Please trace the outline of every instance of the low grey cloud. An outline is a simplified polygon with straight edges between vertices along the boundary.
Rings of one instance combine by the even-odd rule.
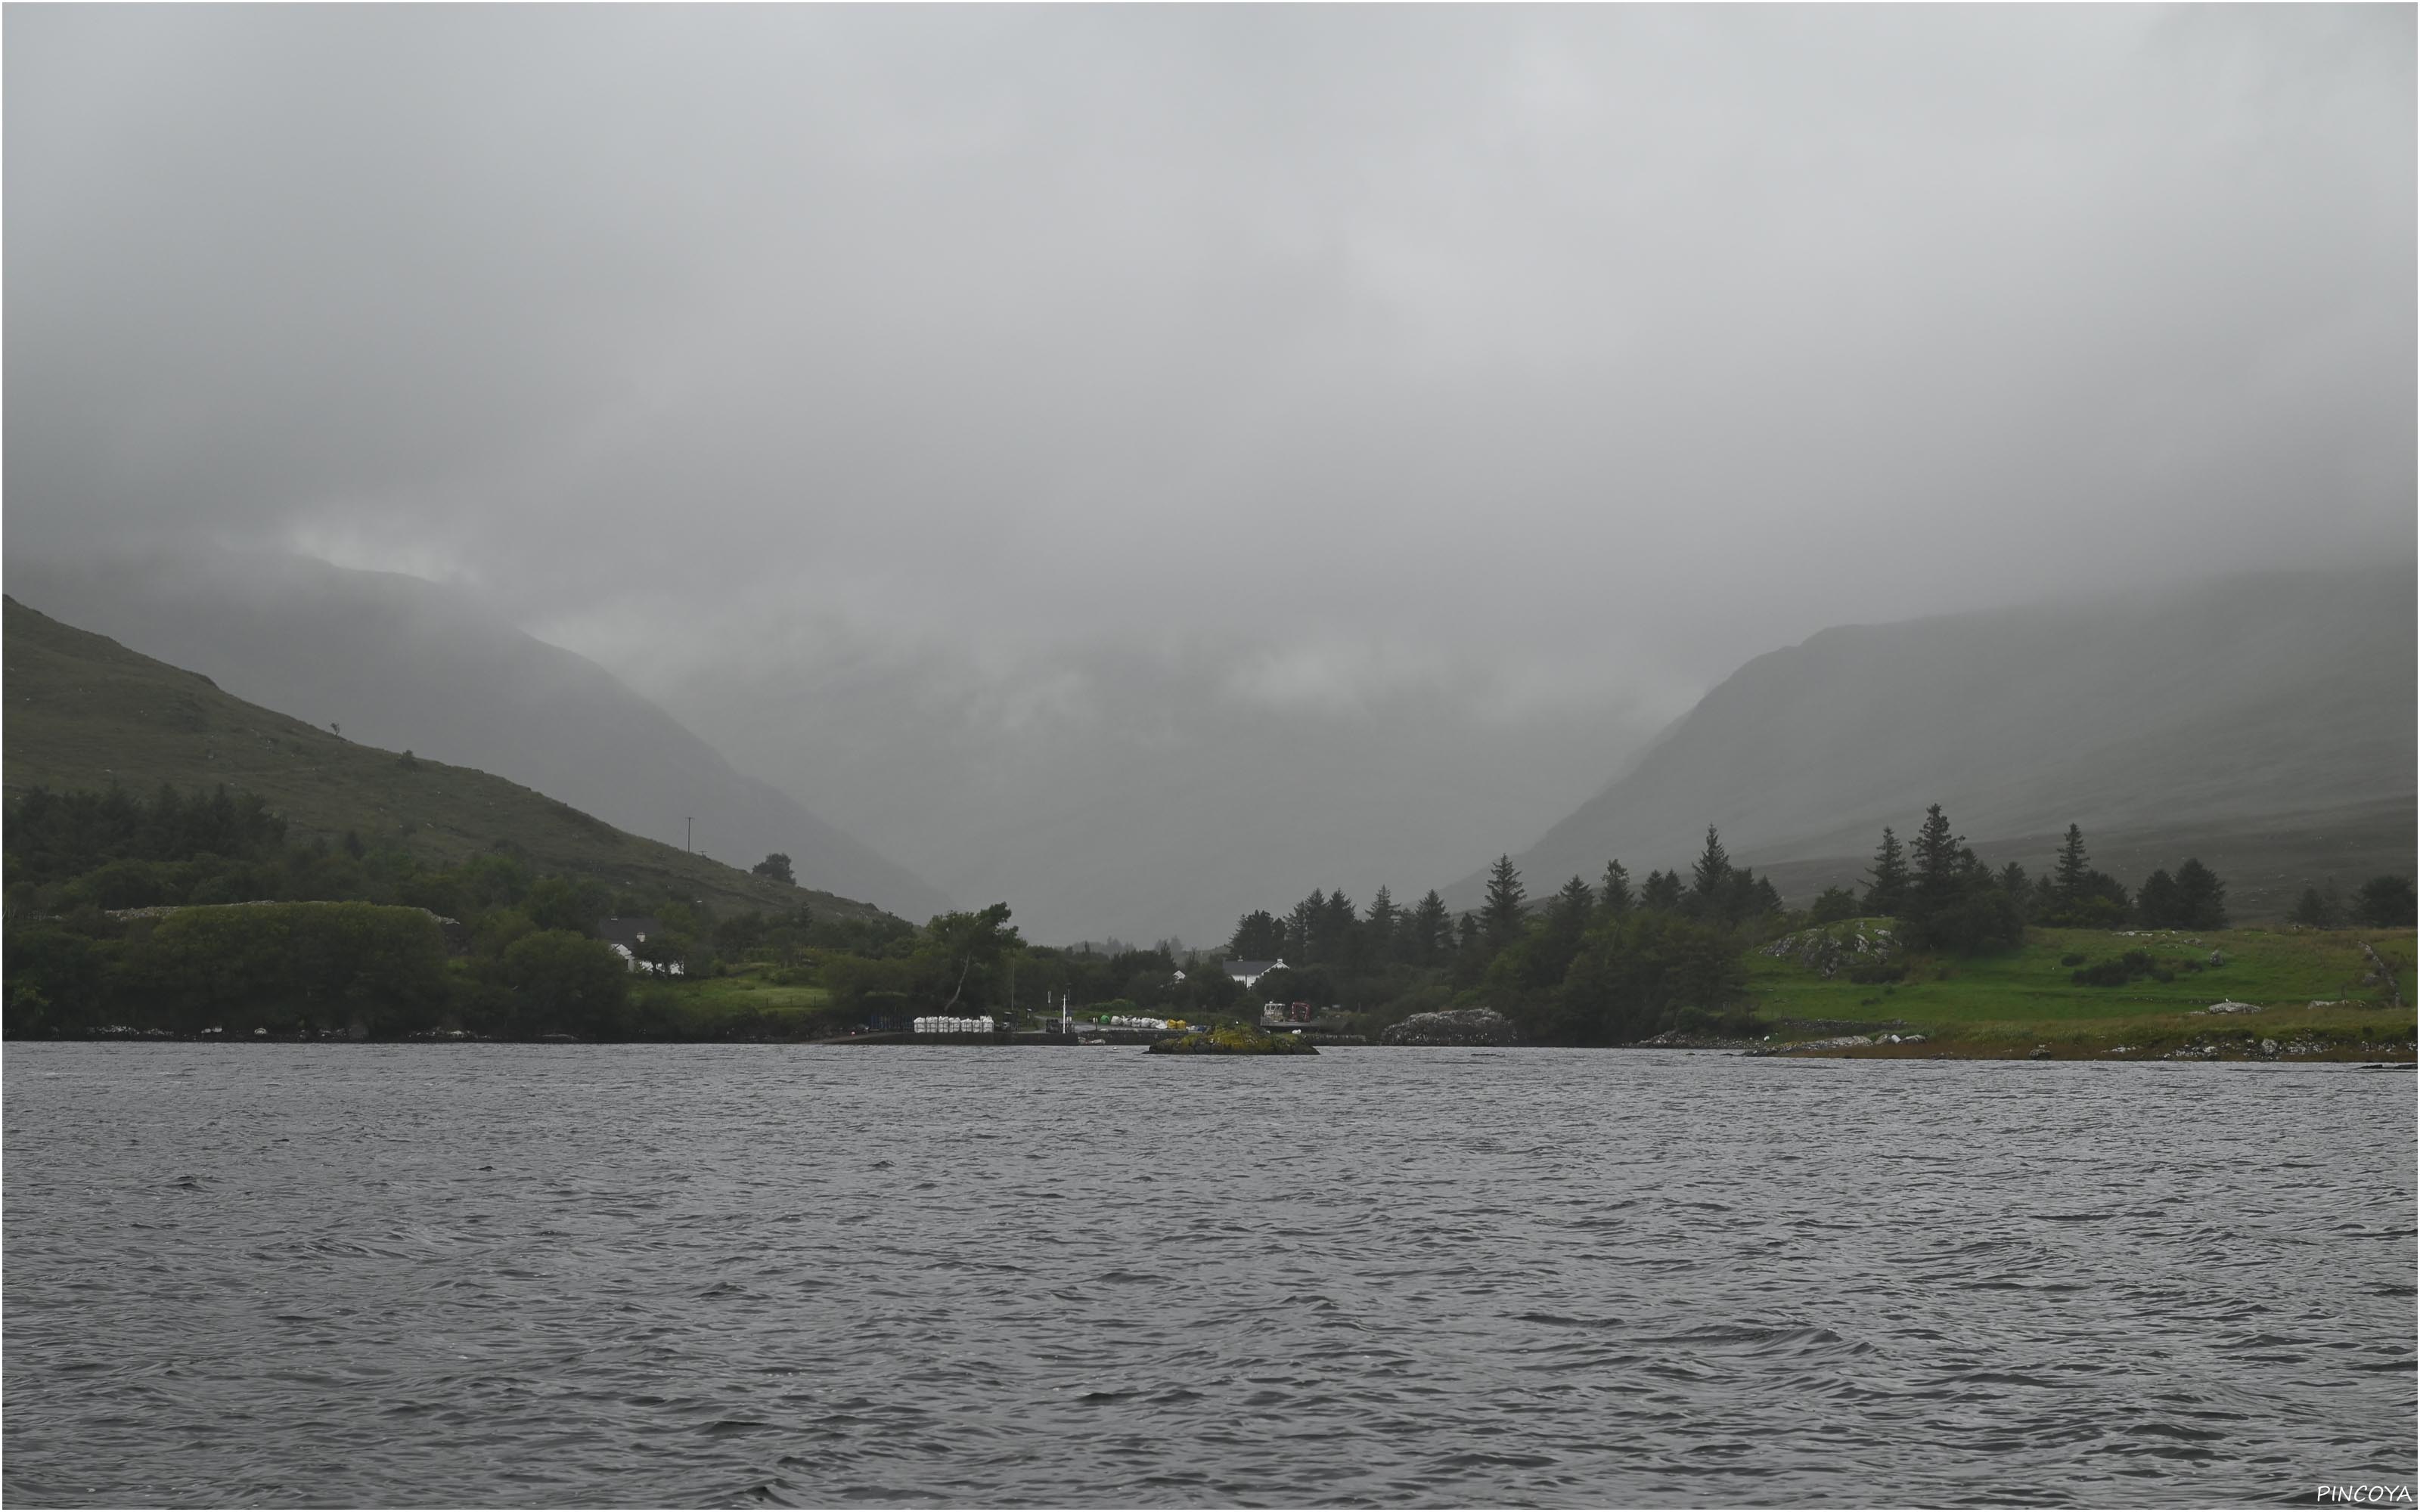
[[[1368,771],[1413,832],[1330,868],[1327,884],[1427,886],[1528,839],[1607,777],[1654,725],[1744,657],[1832,624],[2413,546],[2413,20],[2408,8],[16,8],[6,19],[8,544],[37,553],[182,532],[468,582],[651,692],[740,761],[954,890],[1040,875],[1075,849],[1082,795],[1133,791],[1125,844],[1238,772],[1258,784],[1153,843],[1260,852],[1278,893],[1322,880],[1281,840]],[[1239,880],[1161,911],[1197,933],[1238,905]],[[1246,746],[1330,741],[1351,758],[1260,765]],[[1097,927],[1074,896],[1037,908],[1055,930]]]

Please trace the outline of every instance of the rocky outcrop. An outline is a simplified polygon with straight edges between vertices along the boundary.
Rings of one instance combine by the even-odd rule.
[[[1768,1037],[1762,1039],[1676,1028],[1666,1030],[1651,1038],[1638,1041],[1638,1048],[1717,1049],[1742,1051],[1751,1051],[1763,1044]]]
[[[1916,1045],[1928,1043],[1928,1037],[1920,1033],[1878,1033],[1852,1034],[1778,1043],[1762,1044],[1745,1052],[1751,1057],[1789,1056],[1806,1052],[1823,1052],[1886,1045]]]
[[[1466,1045],[1506,1045],[1516,1041],[1518,1035],[1511,1022],[1490,1008],[1416,1013],[1385,1030],[1380,1042],[1390,1045],[1462,1046]]]
[[[1272,1034],[1249,1025],[1227,1025],[1209,1031],[1200,1030],[1153,1041],[1145,1053],[1165,1056],[1202,1055],[1223,1056],[1299,1056],[1319,1054],[1315,1046],[1299,1034]]]
[[[2403,1006],[2398,985],[2390,968],[2369,942],[2364,940],[2362,948],[2375,968],[2364,984],[2383,985],[2387,988],[2390,1005],[2398,1009]]]
[[[1893,932],[1871,920],[1858,919],[1807,929],[1783,936],[1759,949],[1761,955],[1793,962],[1827,980],[1859,966],[1882,966],[1890,961],[1897,948]]]

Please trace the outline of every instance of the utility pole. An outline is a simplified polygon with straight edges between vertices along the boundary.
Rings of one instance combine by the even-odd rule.
[[[693,817],[685,816],[685,850],[693,853]]]

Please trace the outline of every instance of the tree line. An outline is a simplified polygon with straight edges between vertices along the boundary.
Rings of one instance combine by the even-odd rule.
[[[893,917],[826,917],[808,907],[721,914],[703,903],[574,874],[538,873],[508,841],[451,864],[433,864],[391,842],[365,842],[358,833],[298,840],[256,795],[166,786],[154,793],[29,791],[11,805],[6,833],[6,1033],[16,1036],[85,1032],[112,1025],[185,1034],[219,1026],[231,1032],[405,1034],[448,1029],[498,1037],[681,1038],[695,1032],[682,1011],[684,986],[661,977],[637,978],[597,933],[605,919],[645,916],[655,924],[635,952],[654,964],[682,964],[685,985],[744,968],[780,984],[823,988],[826,1006],[802,1021],[726,1023],[721,1032],[831,1033],[894,1026],[921,1012],[1005,1013],[1060,1005],[1092,1012],[1174,1003],[1204,1015],[1236,1007],[1241,995],[1226,975],[1164,945],[1143,949],[1050,949],[1022,941],[1005,904],[938,916],[921,927]],[[778,854],[754,870],[770,877],[787,869]],[[127,917],[132,910],[182,909],[164,918]]]
[[[1022,940],[1005,904],[938,916],[920,927],[894,918],[820,917],[810,908],[720,915],[705,904],[575,875],[535,873],[509,841],[445,865],[349,834],[298,841],[256,795],[213,790],[24,794],[11,808],[6,836],[8,1033],[70,1033],[114,1024],[193,1033],[231,1015],[275,1031],[355,1030],[384,1036],[444,1027],[489,1035],[679,1038],[697,1032],[679,1006],[699,980],[735,970],[821,991],[822,1008],[765,1032],[828,1033],[900,1026],[919,1013],[1154,1012],[1200,1020],[1254,1013],[1264,999],[1338,1009],[1373,1029],[1417,1011],[1494,1005],[1544,1042],[1612,1043],[1745,1014],[1743,951],[1760,937],[1856,916],[1888,917],[1915,949],[1962,955],[2014,947],[2027,926],[2225,928],[2226,883],[2193,856],[2129,889],[2096,867],[2073,825],[2045,872],[1983,865],[1935,804],[1906,843],[1886,826],[1861,888],[1828,887],[1807,911],[1790,911],[1770,880],[1733,861],[1712,825],[1695,864],[1636,881],[1619,859],[1534,900],[1509,856],[1491,866],[1480,906],[1455,913],[1434,888],[1405,908],[1382,886],[1364,907],[1339,889],[1316,889],[1285,912],[1248,911],[1221,948],[1045,947]],[[2378,878],[2349,901],[2314,887],[2295,910],[2303,923],[2411,924],[2412,887],[2400,878]],[[656,921],[642,954],[687,968],[681,984],[632,975],[597,933],[603,919],[637,914]],[[1228,959],[1286,963],[1244,989],[1225,969]],[[235,903],[276,905],[140,918],[129,909]],[[774,855],[756,870],[778,876],[789,858]]]
[[[1455,915],[1434,888],[1406,909],[1382,886],[1362,910],[1342,890],[1315,890],[1281,916],[1259,909],[1241,916],[1225,949],[1233,960],[1286,963],[1255,982],[1249,997],[1336,1008],[1381,1023],[1479,996],[1519,1020],[1532,1039],[1606,1043],[1688,1009],[1719,1013],[1734,1005],[1745,980],[1736,964],[1740,931],[1784,913],[1783,902],[1770,881],[1733,862],[1711,825],[1702,854],[1688,872],[1654,870],[1637,884],[1620,859],[1611,860],[1595,881],[1575,874],[1547,899],[1533,901],[1509,855],[1492,864],[1480,907]]]

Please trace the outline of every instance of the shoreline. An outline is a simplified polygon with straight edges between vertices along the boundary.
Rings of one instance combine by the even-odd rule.
[[[1510,1051],[1569,1051],[1591,1054],[1707,1055],[1785,1060],[1992,1061],[2008,1063],[2181,1064],[2236,1063],[2362,1066],[2411,1069],[2420,1065],[2420,1047],[2410,1043],[2318,1044],[2253,1040],[2231,1036],[2229,1042],[2170,1047],[2101,1046],[2044,1042],[2029,1047],[1983,1047],[1934,1041],[1844,1042],[1836,1040],[1776,1045],[1759,1041],[1673,1042],[1589,1046],[1520,1043],[1484,1046],[1380,1045],[1374,1042],[1336,1047],[1417,1054],[1426,1050],[1479,1048]],[[715,1047],[996,1049],[1090,1049],[1148,1053],[1149,1040],[1101,1041],[1055,1035],[1002,1040],[975,1036],[863,1035],[808,1039],[744,1038],[705,1040],[594,1039],[557,1035],[526,1038],[442,1034],[391,1037],[174,1034],[163,1031],[13,1038],[7,1044],[85,1044],[310,1046],[319,1047],[476,1046],[582,1047],[639,1046],[671,1049]]]

